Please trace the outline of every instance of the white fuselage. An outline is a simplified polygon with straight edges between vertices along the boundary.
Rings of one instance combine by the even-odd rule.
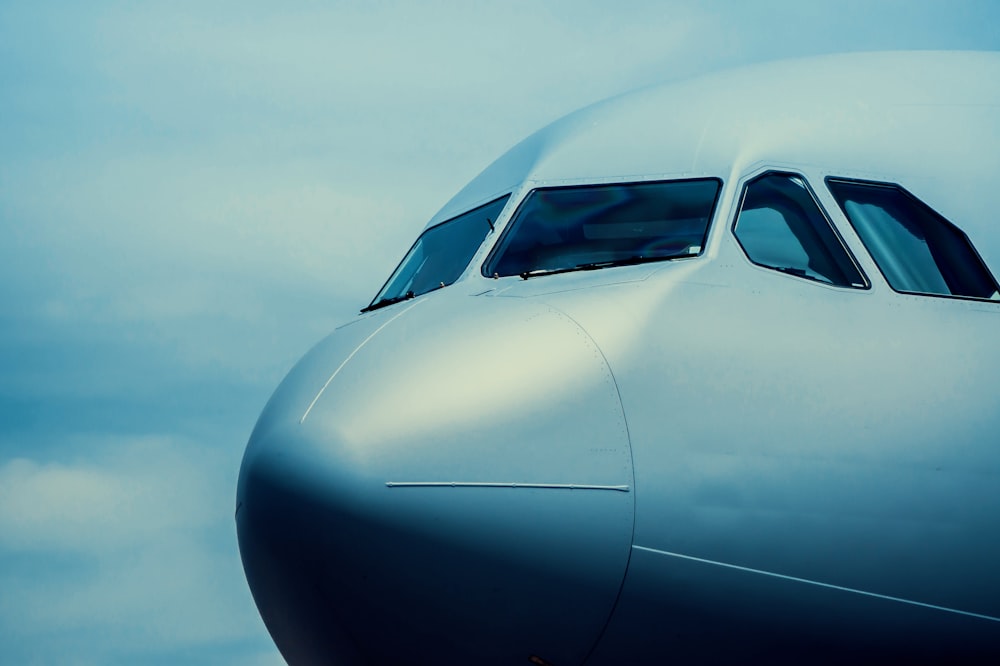
[[[1000,274],[1000,53],[912,53],[836,56],[753,67],[635,93],[581,110],[522,142],[476,178],[429,222],[429,231],[472,210],[498,211],[443,288],[412,289],[422,254],[412,252],[369,309],[321,342],[292,370],[265,409],[247,447],[240,479],[237,520],[246,575],[269,630],[289,663],[720,663],[807,663],[890,660],[994,662],[1000,654],[1000,302],[997,295],[900,291],[882,257],[848,214],[866,208],[841,206],[831,179],[905,193],[958,229],[967,254],[920,246],[943,265],[980,257],[986,281]],[[684,244],[684,253],[644,263],[492,275],[514,238],[530,197],[545,189],[717,180],[703,241]],[[804,191],[858,279],[837,282],[803,269],[790,269],[754,254],[739,221],[752,191],[769,178]]]

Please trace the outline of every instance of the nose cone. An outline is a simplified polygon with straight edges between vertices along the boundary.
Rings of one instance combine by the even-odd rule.
[[[532,656],[552,664],[578,663],[585,659],[609,618],[626,569],[633,519],[632,469],[626,427],[614,380],[601,352],[579,326],[551,308],[519,299],[447,297],[442,294],[381,311],[335,332],[301,361],[271,399],[248,445],[239,481],[237,523],[244,566],[258,608],[288,663],[528,663]]]

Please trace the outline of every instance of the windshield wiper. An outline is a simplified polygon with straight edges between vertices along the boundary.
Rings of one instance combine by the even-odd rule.
[[[697,253],[688,252],[669,255],[643,256],[634,256],[627,258],[598,262],[591,262],[583,263],[570,267],[565,267],[553,269],[536,269],[520,273],[520,277],[525,280],[532,277],[579,271],[596,270],[611,267],[625,266],[681,258],[697,256]]]
[[[360,310],[360,313],[364,313],[379,309],[393,304],[414,298],[415,296],[414,292],[411,290],[402,295],[388,298],[384,298]]]

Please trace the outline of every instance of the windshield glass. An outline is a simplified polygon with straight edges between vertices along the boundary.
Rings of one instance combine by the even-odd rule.
[[[537,189],[526,198],[502,243],[484,269],[486,276],[532,275],[659,260],[700,254],[721,184],[718,179],[702,179]]]
[[[746,185],[734,228],[734,235],[748,258],[757,265],[802,278],[842,287],[867,288],[867,283],[853,259],[812,194],[805,181],[799,175],[771,172],[755,178]]]
[[[827,178],[828,187],[891,287],[898,292],[977,298],[1000,298],[997,283],[964,232],[909,192],[894,184],[843,180]]]
[[[493,226],[508,199],[508,195],[425,230],[409,251],[385,285],[365,311],[417,296],[437,288],[452,284],[463,272]]]

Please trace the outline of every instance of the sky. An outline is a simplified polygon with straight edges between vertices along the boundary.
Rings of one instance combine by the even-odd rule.
[[[288,369],[313,344],[368,303],[432,214],[491,161],[532,131],[583,105],[632,88],[758,61],[833,52],[897,49],[1000,49],[1000,3],[984,0],[608,2],[397,2],[214,2],[0,1],[0,661],[21,664],[282,664],[245,586],[234,530],[235,488],[243,448],[263,404]]]

